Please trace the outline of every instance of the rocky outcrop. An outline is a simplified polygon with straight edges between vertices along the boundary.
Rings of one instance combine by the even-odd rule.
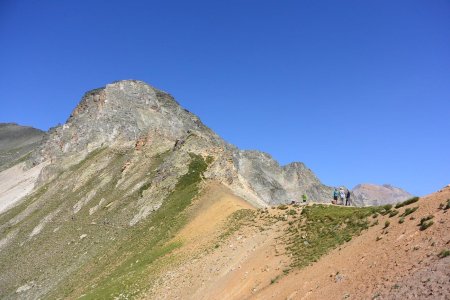
[[[14,123],[0,123],[0,171],[9,168],[20,160],[25,160],[32,151],[39,147],[46,135],[46,133],[38,129],[26,126],[21,126]]]
[[[305,194],[309,200],[316,202],[324,202],[328,201],[332,192],[331,188],[323,185],[311,170],[302,163],[296,162],[281,166],[269,155],[265,153],[257,151],[240,151],[236,153],[237,163],[237,170],[239,177],[244,179],[258,197],[268,204],[274,204],[289,203],[292,201],[301,201],[303,195]]]
[[[143,82],[134,80],[126,80],[113,83],[86,93],[65,124],[52,130],[47,141],[35,158],[36,162],[50,160],[55,162],[43,171],[40,182],[46,182],[67,167],[80,161],[93,150],[103,147],[135,148],[138,152],[148,144],[158,144],[165,149],[172,147],[172,151],[182,151],[195,153],[204,156],[211,156],[214,160],[204,177],[221,182],[256,206],[261,206],[298,201],[304,193],[311,200],[321,202],[329,200],[330,188],[322,185],[313,172],[302,163],[293,163],[282,167],[270,155],[257,151],[242,151],[224,141],[201,122],[199,118],[181,107],[172,96]]]
[[[105,87],[93,90],[86,93],[65,124],[52,130],[49,140],[42,149],[40,159],[54,158],[75,153],[87,153],[99,147],[130,143],[138,143],[143,137],[150,139],[162,136],[174,141],[182,139],[191,133],[206,137],[211,141],[218,142],[220,138],[200,122],[198,117],[184,109],[174,100],[172,96],[140,81],[127,80],[109,84]]]
[[[381,185],[369,184],[359,184],[353,188],[354,199],[355,205],[359,206],[376,205],[382,205],[395,203],[399,202],[404,201],[414,196],[413,195],[402,189],[393,186],[388,184]]]

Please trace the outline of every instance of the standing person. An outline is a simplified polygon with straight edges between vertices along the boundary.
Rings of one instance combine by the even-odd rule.
[[[346,197],[346,201],[345,205],[348,206],[350,206],[350,200],[351,194],[349,190],[347,189]]]
[[[344,189],[341,187],[339,191],[340,199],[342,205],[344,205],[345,193]]]
[[[338,188],[334,188],[333,196],[334,202],[333,200],[333,204],[338,204],[338,200],[337,202],[339,194],[339,193],[337,189]]]

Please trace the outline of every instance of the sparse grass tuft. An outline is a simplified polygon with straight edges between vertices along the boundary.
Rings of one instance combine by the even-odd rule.
[[[419,199],[419,197],[415,197],[411,198],[403,202],[399,203],[396,204],[395,208],[401,208],[401,207],[409,205],[418,201]]]
[[[447,199],[446,205],[444,206],[444,210],[446,210],[450,209],[450,199]]]
[[[384,216],[390,213],[391,213],[392,205],[390,204],[382,206],[380,208],[379,214]]]
[[[430,227],[430,226],[434,224],[434,223],[431,219],[435,217],[433,215],[429,215],[429,216],[422,218],[418,226],[420,226],[420,230],[423,231]]]
[[[390,211],[392,209],[393,205],[392,204],[388,204],[381,207],[386,211]]]
[[[287,215],[292,215],[290,216],[295,215],[297,214],[297,211],[294,209],[290,209],[287,213]]]
[[[270,284],[273,284],[277,282],[281,277],[281,275],[279,275],[274,278],[272,278]]]
[[[394,209],[395,210],[392,210],[389,214],[390,219],[392,217],[393,217],[399,213],[399,211]]]
[[[428,221],[423,223],[420,225],[420,230],[423,231],[430,227],[430,226],[434,224],[434,222],[432,221]]]
[[[284,210],[288,209],[288,206],[283,204],[281,206],[280,204],[277,208],[280,210]]]
[[[427,221],[428,221],[434,218],[434,217],[433,215],[429,215],[429,216],[421,218],[419,225],[421,225]]]
[[[419,207],[418,206],[416,207],[410,208],[406,208],[403,214],[400,215],[400,217],[404,217],[409,215],[416,211]]]
[[[241,209],[236,211],[229,216],[227,220],[226,231],[225,231],[220,235],[219,240],[222,241],[237,231],[244,225],[250,222],[254,219],[256,215],[256,211],[252,209]]]
[[[367,218],[378,212],[380,207],[367,207],[363,208],[317,205],[313,205],[304,208],[302,212],[302,217],[294,220],[295,224],[288,227],[286,236],[288,245],[287,250],[292,256],[292,267],[304,267],[318,260],[320,257],[336,247],[351,240],[353,236],[360,234],[361,231],[368,228],[369,223]]]
[[[450,250],[446,249],[443,249],[438,255],[439,258],[444,258],[450,256]]]

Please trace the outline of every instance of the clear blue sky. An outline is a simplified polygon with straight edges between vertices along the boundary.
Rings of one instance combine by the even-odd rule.
[[[283,164],[293,161],[304,161],[325,184],[353,186],[360,182],[391,183],[418,195],[433,192],[450,182],[450,1],[432,0],[323,1],[319,0],[273,1],[250,0],[240,1],[41,1],[0,0],[0,122],[12,121],[45,129],[65,121],[85,91],[122,79],[140,79],[174,95],[182,105],[196,114],[210,127],[228,141],[244,149],[258,149],[270,153]]]

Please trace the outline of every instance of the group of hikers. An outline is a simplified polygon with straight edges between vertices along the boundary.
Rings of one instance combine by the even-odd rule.
[[[350,197],[351,199],[351,192],[347,189],[342,188],[344,187],[336,188],[338,187],[334,188],[332,204],[350,206],[351,204]],[[301,203],[306,204],[308,199],[307,195],[306,194],[302,194],[300,202],[295,201],[291,201],[292,206],[293,205]]]
[[[341,205],[350,206],[350,200],[351,194],[349,190],[347,188],[346,192],[343,187],[338,188],[335,188],[333,194],[333,198],[332,203],[337,205]],[[345,204],[344,202],[345,199]]]

